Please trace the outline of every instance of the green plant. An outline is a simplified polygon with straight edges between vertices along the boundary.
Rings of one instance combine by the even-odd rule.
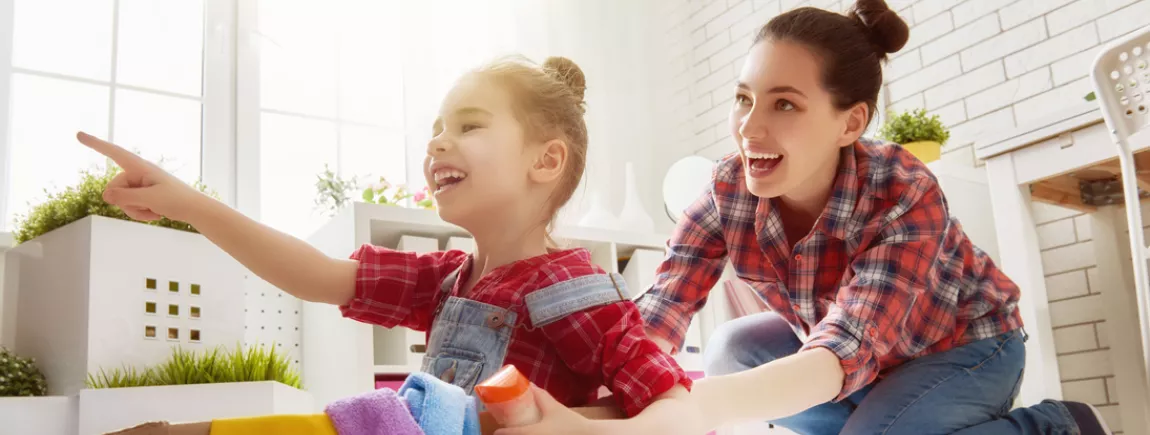
[[[879,136],[884,139],[895,143],[904,144],[919,141],[932,141],[944,145],[949,138],[950,134],[937,115],[927,116],[925,109],[917,109],[913,111],[904,112],[900,114],[890,114],[888,121],[884,123],[879,132]]]
[[[317,192],[315,203],[317,209],[321,209],[330,216],[339,210],[345,205],[351,201],[351,195],[355,190],[358,182],[355,176],[349,179],[344,179],[334,172],[325,164],[323,172],[317,176],[316,186]]]
[[[89,373],[87,382],[88,388],[114,388],[148,386],[199,384],[263,381],[276,381],[295,388],[302,388],[299,371],[292,367],[287,354],[277,351],[275,346],[252,345],[246,350],[237,345],[236,349],[228,351],[220,347],[201,352],[187,351],[177,347],[165,362],[142,370],[129,366],[108,370],[100,369],[98,373]]]
[[[387,181],[385,177],[380,177],[379,182],[364,189],[362,193],[361,197],[365,202],[377,204],[398,205],[404,200],[411,197],[416,206],[421,208],[430,209],[434,208],[434,203],[429,192],[428,187],[424,187],[420,190],[413,193],[403,184],[397,185],[393,185]]]
[[[36,366],[33,358],[21,358],[0,345],[0,397],[25,396],[43,396],[47,394],[47,385],[45,377]]]
[[[16,225],[18,229],[14,237],[17,243],[22,243],[88,216],[100,216],[124,220],[132,220],[121,209],[106,202],[102,199],[103,192],[110,181],[121,171],[115,166],[102,170],[98,169],[81,171],[81,181],[77,185],[68,187],[60,192],[52,193],[48,192],[46,201],[33,207],[27,215],[18,217]],[[191,225],[161,217],[158,221],[148,222],[152,225],[191,232],[197,232]],[[200,191],[215,196],[199,181],[192,185]]]

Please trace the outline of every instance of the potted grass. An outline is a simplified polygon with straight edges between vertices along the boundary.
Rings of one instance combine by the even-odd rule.
[[[132,221],[119,209],[104,202],[101,194],[118,169],[84,171],[78,184],[48,195],[46,201],[36,206],[17,223],[16,240],[19,244],[7,252],[0,332],[0,341],[21,355],[34,358],[49,381],[48,395],[73,396],[85,387],[87,374],[99,368],[122,364],[153,365],[165,360],[172,346],[206,347],[243,342],[245,325],[244,268],[187,224],[164,219],[148,224]]]
[[[264,415],[314,413],[317,409],[311,395],[301,389],[300,374],[285,352],[278,351],[276,345],[250,345],[246,349],[238,345],[233,348],[216,347],[195,351],[178,347],[172,349],[168,359],[151,366],[122,365],[115,368],[101,368],[89,374],[86,388],[79,393],[79,434],[101,434],[153,421],[185,422],[208,421],[214,419]]]
[[[929,163],[940,159],[941,148],[949,138],[950,134],[937,115],[928,115],[924,109],[917,109],[899,114],[891,114],[889,119],[884,123],[879,132],[879,136],[883,139],[900,144],[924,163]]]

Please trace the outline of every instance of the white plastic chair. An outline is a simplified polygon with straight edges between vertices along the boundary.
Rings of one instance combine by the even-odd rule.
[[[1145,379],[1150,379],[1150,275],[1147,264],[1150,250],[1144,243],[1145,238],[1134,152],[1150,148],[1150,25],[1111,43],[1096,57],[1091,74],[1096,96],[1105,122],[1118,149],[1129,233],[1136,294],[1137,298]]]

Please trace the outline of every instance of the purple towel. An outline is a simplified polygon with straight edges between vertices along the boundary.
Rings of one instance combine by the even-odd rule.
[[[325,409],[339,435],[425,435],[412,416],[406,402],[391,389],[383,388],[359,395],[338,400],[331,403]]]

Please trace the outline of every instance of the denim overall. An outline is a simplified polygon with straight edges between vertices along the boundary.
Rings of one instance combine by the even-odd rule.
[[[513,331],[517,326],[531,331],[574,313],[594,307],[630,299],[621,275],[613,273],[589,275],[561,282],[528,294],[521,304],[505,308],[453,296],[446,297],[438,309],[433,324],[421,370],[459,387],[471,395],[476,384],[488,378],[502,367]],[[458,269],[444,279],[440,290],[449,293],[458,277]],[[518,318],[517,308],[525,306],[529,318],[526,322]]]

